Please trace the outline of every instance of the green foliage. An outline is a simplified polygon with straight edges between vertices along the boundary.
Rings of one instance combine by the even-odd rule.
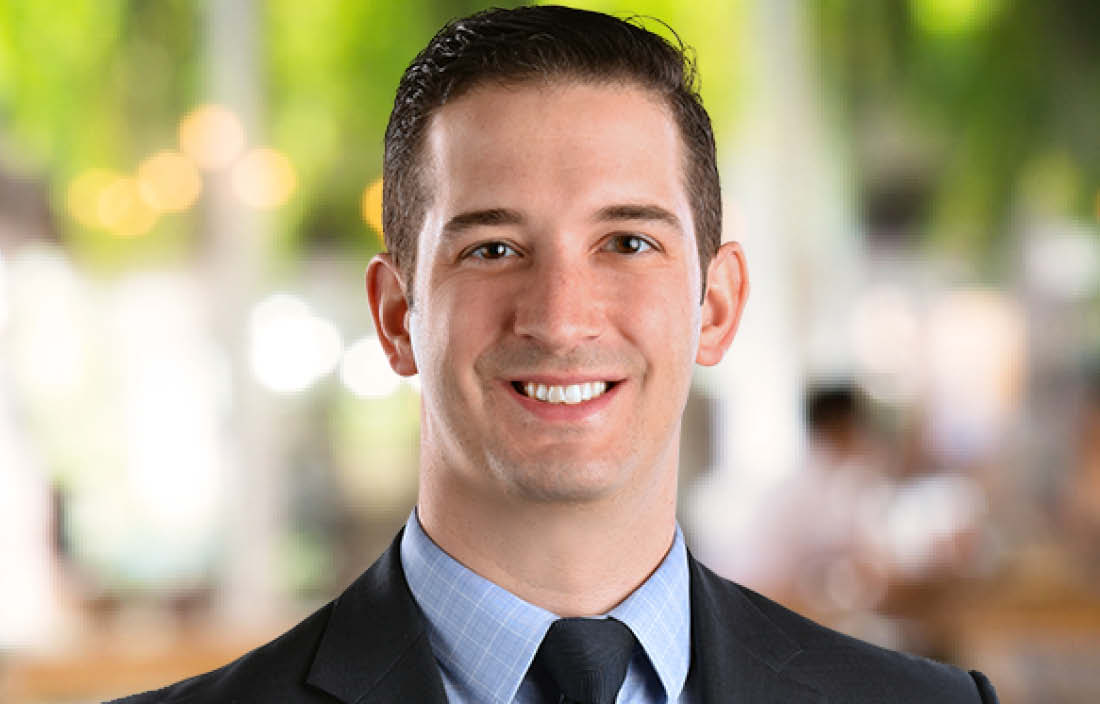
[[[1042,3],[1002,0],[893,0],[881,3],[829,0],[815,6],[814,20],[826,84],[844,118],[863,172],[871,179],[882,170],[883,156],[867,145],[871,136],[890,129],[914,143],[925,145],[923,153],[911,156],[930,194],[921,227],[933,243],[965,251],[978,258],[997,249],[1011,233],[1009,225],[1021,203],[1032,203],[1027,175],[1037,165],[1061,154],[1070,177],[1060,180],[1067,191],[1053,199],[1065,205],[1056,215],[1093,219],[1096,188],[1100,180],[1100,134],[1094,122],[1100,109],[1100,5],[1082,0],[1054,0]]]
[[[131,175],[143,158],[159,150],[177,148],[178,123],[190,110],[208,100],[204,3],[193,0],[50,0],[15,0],[0,5],[0,127],[8,169],[15,162],[43,178],[61,235],[83,262],[111,270],[191,257],[203,239],[198,207],[182,215],[165,215],[150,233],[129,239],[78,224],[67,211],[66,192],[74,178],[89,168],[105,168]],[[362,221],[362,191],[380,176],[382,136],[398,79],[408,62],[445,21],[497,3],[462,0],[413,0],[401,3],[324,0],[312,3],[274,0],[253,3],[260,53],[261,134],[248,135],[249,146],[271,145],[289,155],[298,176],[296,193],[274,214],[275,237],[270,240],[276,260],[292,267],[303,247],[338,247],[365,257],[379,248],[378,234]],[[741,2],[677,3],[666,0],[602,0],[582,5],[623,15],[649,15],[668,22],[698,54],[704,96],[719,128],[730,121],[738,97]],[[661,32],[659,22],[646,25]]]
[[[78,254],[109,266],[121,261],[158,259],[162,252],[179,250],[179,220],[165,222],[162,242],[122,241],[106,233],[79,227],[65,212],[65,192],[70,181],[85,168],[97,167],[129,172],[140,158],[153,151],[175,145],[175,130],[180,114],[195,102],[196,12],[192,2],[169,0],[155,3],[114,0],[62,0],[46,3],[18,0],[0,5],[0,131],[8,148],[3,156],[23,170],[43,177],[61,232]]]

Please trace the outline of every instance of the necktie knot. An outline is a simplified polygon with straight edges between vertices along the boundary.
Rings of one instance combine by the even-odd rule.
[[[626,625],[614,619],[565,618],[554,621],[543,640],[533,662],[544,669],[557,687],[565,701],[581,704],[614,704],[618,691],[621,686],[634,651],[635,637]]]

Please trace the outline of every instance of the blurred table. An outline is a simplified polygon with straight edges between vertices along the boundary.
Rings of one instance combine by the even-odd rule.
[[[248,636],[237,633],[218,632],[214,629],[191,632],[167,639],[158,633],[132,633],[122,642],[115,638],[96,637],[63,654],[33,656],[25,654],[0,656],[0,702],[7,704],[72,704],[109,699],[162,686],[224,665],[282,632],[292,624],[281,624],[277,627],[260,629]]]

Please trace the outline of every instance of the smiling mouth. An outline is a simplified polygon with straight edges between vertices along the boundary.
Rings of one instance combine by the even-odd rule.
[[[512,381],[512,386],[517,392],[534,400],[551,404],[563,404],[574,405],[597,398],[615,386],[619,382],[611,381],[598,381],[567,385],[548,385],[531,382]]]

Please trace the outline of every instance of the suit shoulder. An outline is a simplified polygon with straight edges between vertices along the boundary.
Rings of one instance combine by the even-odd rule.
[[[890,702],[894,704],[995,704],[997,700],[992,688],[983,676],[925,658],[886,649],[846,635],[810,620],[749,589],[720,577],[695,561],[693,568],[700,595],[719,619],[730,618],[725,627],[731,629],[733,639],[758,656],[777,674],[792,680],[834,702]]]
[[[817,623],[747,588],[728,583],[743,593],[762,614],[791,637],[801,647],[784,668],[792,676],[833,697],[840,697],[846,701],[888,701],[900,704],[921,702],[958,703],[997,702],[988,681],[979,673],[969,673],[957,667],[926,658],[884,648],[839,632]]]
[[[283,700],[288,692],[301,693],[296,701],[308,701],[304,683],[332,609],[330,602],[275,639],[248,652],[237,659],[215,670],[180,681],[162,688],[114,700],[108,704],[207,704],[220,703],[247,704]],[[332,701],[322,699],[320,693],[316,693],[317,701]]]

